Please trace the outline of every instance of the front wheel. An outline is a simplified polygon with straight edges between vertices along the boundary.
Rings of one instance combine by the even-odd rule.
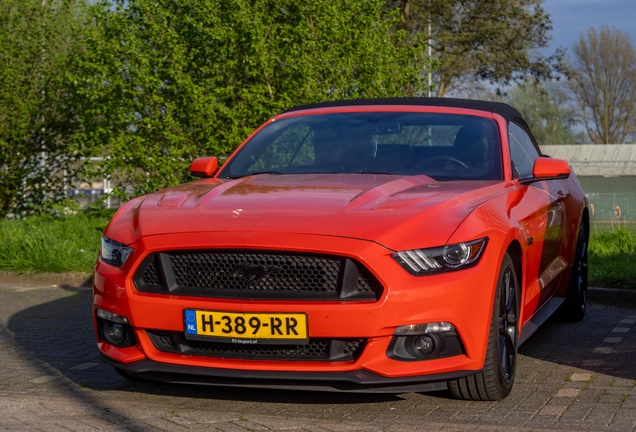
[[[520,294],[520,287],[513,262],[510,256],[506,252],[500,270],[494,304],[486,356],[483,369],[480,373],[448,382],[448,386],[452,396],[458,399],[482,401],[503,399],[509,395],[513,385],[516,368],[518,337]]]

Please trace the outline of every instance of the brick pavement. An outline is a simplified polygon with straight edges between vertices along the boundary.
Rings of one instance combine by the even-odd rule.
[[[0,430],[72,430],[155,431],[212,430],[235,431],[264,430],[351,431],[392,431],[415,430],[458,431],[488,430],[499,431],[561,430],[608,431],[636,431],[636,308],[592,304],[584,321],[580,323],[549,322],[521,347],[515,387],[508,399],[498,402],[470,402],[451,400],[446,392],[424,394],[370,395],[243,389],[126,381],[98,360],[90,317],[91,291],[87,288],[54,287],[40,283],[33,286],[0,281]]]

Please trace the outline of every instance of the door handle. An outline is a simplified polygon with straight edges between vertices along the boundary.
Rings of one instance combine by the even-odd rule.
[[[557,201],[561,201],[565,199],[567,196],[568,195],[562,192],[563,191],[558,191],[557,194],[557,198],[556,196]]]

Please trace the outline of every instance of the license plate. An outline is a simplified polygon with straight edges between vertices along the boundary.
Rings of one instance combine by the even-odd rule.
[[[256,344],[260,343],[275,344],[293,343],[300,344],[308,342],[307,319],[306,314],[300,313],[239,313],[216,311],[207,311],[186,309],[185,314],[185,330],[186,338],[192,339],[215,340],[225,342],[243,344]]]

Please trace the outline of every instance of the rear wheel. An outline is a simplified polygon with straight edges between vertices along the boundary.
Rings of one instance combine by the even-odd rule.
[[[449,389],[453,397],[459,399],[485,401],[490,400],[499,400],[508,396],[513,385],[516,368],[519,316],[519,306],[520,288],[513,262],[510,256],[506,253],[502,263],[498,280],[486,357],[483,370],[478,374],[447,382]]]
[[[588,235],[585,224],[581,222],[578,235],[574,259],[572,265],[572,270],[564,302],[559,312],[562,319],[570,321],[578,321],[582,320],[586,312],[588,280]]]

